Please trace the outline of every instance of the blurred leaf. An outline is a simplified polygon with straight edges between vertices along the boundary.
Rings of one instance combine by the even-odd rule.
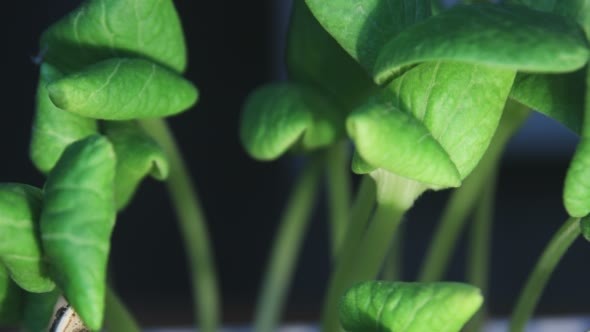
[[[585,37],[577,25],[557,15],[536,11],[520,6],[482,5],[459,5],[409,28],[387,43],[382,49],[376,62],[374,74],[377,83],[383,83],[398,75],[407,67],[421,62],[441,60],[465,62],[475,64],[483,64],[506,69],[547,73],[572,71],[580,68],[588,61],[589,49]]]
[[[340,319],[345,330],[352,332],[391,331],[418,332],[430,331],[443,332],[459,332],[465,323],[472,317],[482,304],[483,298],[478,288],[465,284],[448,282],[426,283],[416,283],[369,281],[357,285],[348,290],[343,297],[340,306]]]
[[[361,0],[357,1],[343,0],[305,0],[314,15],[321,24],[338,42],[346,51],[364,67],[367,72],[372,73],[376,59],[383,46],[387,42],[406,28],[430,16],[431,7],[430,1],[424,0]]]
[[[113,228],[116,214],[114,198],[114,182],[116,162],[114,150],[108,140],[101,136],[95,135],[73,144],[68,147],[54,168],[48,176],[44,191],[45,199],[41,215],[41,234],[43,245],[56,281],[66,298],[90,329],[97,330],[101,328],[104,312],[107,262],[109,253],[111,232]]]
[[[506,2],[510,4],[514,4],[519,5],[526,6],[533,9],[546,12],[551,12],[554,10],[556,2],[560,1],[564,1],[562,0],[507,0]]]
[[[240,135],[243,146],[252,157],[262,160],[271,160],[279,157],[298,142],[304,149],[309,150],[329,145],[343,135],[343,114],[327,99],[312,89],[302,85],[287,83],[265,85],[251,94],[245,104],[241,121]]]
[[[364,160],[371,165],[423,183],[434,189],[458,186],[477,164],[486,150],[499,122],[514,76],[514,72],[481,66],[447,62],[424,63],[405,73],[382,90],[381,94],[353,112],[347,122],[348,131],[355,143],[357,151]]]
[[[376,87],[364,69],[348,54],[342,48],[333,38],[317,21],[311,13],[304,0],[295,0],[293,6],[289,30],[287,51],[286,55],[290,78],[296,82],[309,85],[314,85],[333,95],[340,105],[348,109],[356,105]]]
[[[518,74],[510,94],[511,98],[554,119],[567,127],[575,133],[580,135],[582,125],[584,109],[584,93],[585,79],[584,74],[585,70],[581,70],[573,73],[561,74]]]
[[[49,96],[54,104],[61,109],[90,118],[109,120],[127,120],[152,117],[161,117],[179,113],[191,107],[197,101],[198,92],[194,85],[180,76],[166,69],[146,60],[113,58],[90,66],[81,71],[55,81],[48,85]]]
[[[586,70],[586,91],[585,98],[586,100],[584,114],[584,121],[581,138],[566,175],[563,197],[565,207],[570,216],[575,217],[583,217],[590,214],[590,70]]]
[[[24,326],[28,332],[43,332],[48,331],[49,326],[54,310],[55,306],[60,295],[59,291],[56,289],[47,293],[27,293],[24,298],[25,299],[24,310]]]
[[[580,226],[581,226],[582,233],[586,240],[590,241],[590,217],[586,217],[582,219],[581,222]]]
[[[183,72],[186,66],[186,48],[181,25],[172,0],[92,0],[83,3],[80,7],[47,29],[41,37],[40,47],[44,55],[45,60],[65,72],[73,72],[105,59],[120,56],[127,56],[143,57],[159,63],[178,72]]]
[[[111,121],[106,121],[103,127],[104,132],[113,145],[115,153],[117,157],[117,163],[115,181],[115,196],[118,209],[121,209],[127,205],[143,178],[148,175],[160,180],[166,179],[169,169],[168,161],[164,152],[160,146],[134,121],[117,122]]]
[[[0,264],[0,327],[13,326],[17,325],[20,321],[22,314],[22,291],[13,281],[9,276],[9,272],[4,266]]]
[[[37,91],[37,104],[36,111],[33,122],[31,146],[30,147],[30,155],[33,162],[38,169],[45,173],[51,170],[66,147],[70,144],[78,140],[93,134],[97,132],[96,120],[82,117],[78,115],[64,111],[56,107],[51,101],[47,92],[46,85],[62,76],[55,68],[45,63],[41,65],[40,80]]]
[[[590,0],[559,0],[561,1],[556,1],[554,11],[556,13],[568,17],[570,17],[577,21],[582,27],[586,33],[586,37],[590,39]]]
[[[353,154],[352,161],[351,170],[356,174],[367,174],[377,169],[377,167],[371,165],[366,161],[359,155],[358,151],[355,150]]]
[[[27,185],[12,183],[0,183],[0,262],[7,268],[12,279],[22,288],[30,292],[46,292],[51,290],[56,286],[48,276],[38,235],[38,223],[40,210],[42,202],[42,195],[41,190]]]

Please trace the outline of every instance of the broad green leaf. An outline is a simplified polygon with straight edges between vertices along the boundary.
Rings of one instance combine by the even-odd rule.
[[[590,217],[586,217],[581,220],[581,224],[580,224],[583,236],[584,236],[586,240],[590,241]]]
[[[371,165],[423,183],[434,189],[458,186],[477,164],[487,148],[499,122],[514,76],[514,72],[477,65],[448,62],[433,62],[419,65],[393,81],[376,97],[352,113],[347,122],[348,131],[355,143],[357,151],[362,158]]]
[[[570,216],[575,217],[583,217],[590,214],[590,70],[586,70],[586,91],[585,98],[586,100],[584,114],[584,121],[581,138],[566,175],[563,198],[565,207]]]
[[[109,120],[127,120],[154,117],[161,117],[179,113],[194,105],[198,97],[198,92],[194,85],[177,74],[147,60],[114,58],[92,65],[79,72],[64,77],[49,84],[47,88],[52,102],[61,109],[90,118]]]
[[[41,216],[41,235],[44,249],[49,261],[52,273],[58,285],[63,291],[66,298],[90,329],[97,330],[101,328],[104,312],[107,263],[110,245],[110,238],[116,215],[114,192],[114,182],[116,163],[114,150],[108,140],[101,136],[95,135],[74,143],[67,148],[53,170],[49,173],[44,190],[45,198]]]
[[[97,133],[97,127],[96,120],[82,117],[78,115],[64,111],[56,107],[51,101],[49,97],[46,85],[62,76],[55,68],[45,63],[41,65],[40,80],[37,91],[36,101],[37,105],[32,128],[32,137],[30,149],[30,155],[33,162],[38,169],[45,173],[51,170],[66,147],[70,144],[78,140],[93,134]]]
[[[431,6],[430,1],[426,0],[360,0],[356,1],[344,0],[305,0],[314,15],[321,24],[338,42],[346,51],[364,67],[367,72],[372,73],[376,59],[384,44],[406,28],[430,16]]]
[[[522,6],[482,5],[459,5],[430,18],[409,28],[383,46],[376,63],[374,73],[376,81],[381,84],[393,78],[409,66],[422,62],[439,60],[456,61],[477,64],[483,64],[506,69],[544,73],[573,71],[580,68],[588,61],[589,53],[588,44],[583,33],[577,25],[561,16],[532,10]]]
[[[367,174],[377,169],[377,167],[373,166],[366,161],[359,155],[358,151],[355,150],[353,154],[351,166],[352,171],[356,174]]]
[[[22,302],[23,292],[13,281],[10,277],[7,269],[0,264],[0,327],[5,326],[15,325],[20,321],[22,314]]]
[[[22,288],[30,292],[46,292],[51,290],[56,286],[48,275],[44,260],[40,241],[38,237],[38,223],[42,200],[42,190],[26,185],[13,183],[1,183],[0,188],[0,261],[8,270],[12,279]]]
[[[575,133],[580,134],[582,125],[584,109],[584,92],[585,80],[584,69],[573,73],[561,74],[518,74],[513,85],[510,97],[521,103],[546,115],[566,126]]]
[[[47,29],[41,37],[40,47],[46,61],[56,66],[64,72],[74,72],[94,63],[116,56],[123,56],[144,57],[180,72],[184,71],[186,64],[186,48],[181,25],[172,0],[90,0]]]
[[[24,298],[24,305],[23,324],[27,332],[43,332],[48,331],[49,326],[54,310],[56,304],[60,295],[59,291],[56,288],[54,291],[43,293],[27,293]]]
[[[347,109],[356,105],[371,91],[375,89],[374,83],[365,70],[348,54],[342,48],[324,29],[317,21],[311,13],[304,0],[295,0],[293,6],[288,36],[288,43],[286,55],[290,78],[296,82],[309,85],[314,85],[332,94],[339,103]]]
[[[369,281],[358,284],[347,291],[343,297],[340,306],[340,318],[343,328],[350,332],[360,332],[383,331],[396,332],[400,331],[409,332],[423,332],[427,331],[446,332],[459,332],[465,323],[472,317],[482,304],[483,298],[478,288],[466,284],[447,282],[421,283]]]
[[[343,116],[330,100],[309,87],[290,83],[269,84],[258,89],[251,94],[245,104],[241,120],[240,135],[242,143],[246,150],[252,157],[262,160],[269,160],[276,159],[296,144],[300,144],[303,149],[309,150],[326,146],[337,140],[342,135],[344,124]]]
[[[556,2],[554,12],[561,15],[572,18],[580,24],[584,30],[588,39],[590,39],[590,0],[561,0]]]
[[[145,176],[150,175],[159,180],[163,180],[167,177],[169,169],[168,161],[164,152],[160,146],[134,121],[119,122],[108,121],[103,124],[103,132],[109,139],[113,145],[115,153],[117,157],[117,163],[115,181],[115,196],[118,209],[121,209],[127,205],[142,180]]]

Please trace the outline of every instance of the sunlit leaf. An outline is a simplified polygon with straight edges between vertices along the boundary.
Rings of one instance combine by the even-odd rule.
[[[147,60],[114,58],[95,64],[80,71],[57,80],[48,85],[49,96],[54,104],[61,109],[90,118],[110,120],[126,120],[173,115],[188,109],[197,101],[198,92],[194,85],[177,74]]]
[[[576,24],[560,16],[532,10],[522,6],[481,5],[459,5],[430,18],[409,28],[383,46],[376,63],[374,73],[377,83],[383,83],[398,75],[409,66],[422,62],[440,60],[457,61],[475,64],[483,64],[506,69],[545,73],[573,71],[580,68],[587,62],[590,53],[588,44],[582,31]]]
[[[115,195],[117,206],[120,209],[127,205],[143,178],[149,175],[159,180],[163,180],[167,177],[169,168],[166,156],[162,149],[136,122],[130,121],[117,122],[113,121],[107,121],[103,126],[104,133],[109,139],[113,145],[115,153],[117,157],[117,164],[115,182]]]
[[[27,185],[12,183],[1,183],[0,188],[0,262],[7,268],[12,279],[22,288],[31,292],[46,292],[51,290],[56,286],[48,275],[43,257],[41,245],[38,235],[38,223],[42,200],[41,190]]]
[[[146,58],[180,72],[184,71],[186,64],[186,48],[181,25],[172,0],[92,0],[83,3],[79,8],[73,11],[47,29],[41,37],[40,47],[46,61],[56,66],[64,72],[74,72],[99,61],[118,56],[137,56]]]
[[[102,324],[104,312],[107,262],[110,248],[110,238],[116,215],[114,192],[114,182],[116,162],[113,148],[105,137],[94,135],[70,145],[65,151],[53,170],[49,173],[44,190],[45,198],[41,216],[41,234],[43,245],[51,267],[52,275],[68,301],[75,309],[87,326],[93,330],[99,330]]]
[[[62,76],[54,67],[45,63],[41,65],[40,80],[38,87],[36,99],[36,110],[32,128],[32,136],[30,150],[30,155],[33,162],[38,169],[45,173],[51,170],[66,147],[70,144],[78,140],[93,134],[97,132],[96,120],[82,117],[78,115],[64,111],[56,107],[51,101],[47,92],[46,85]]]
[[[340,319],[345,331],[354,332],[390,331],[419,332],[429,331],[444,332],[459,332],[465,323],[472,317],[482,304],[483,298],[479,289],[466,284],[446,282],[430,283],[416,283],[371,281],[359,284],[348,290],[343,297],[340,306]]]
[[[313,149],[329,145],[341,136],[343,131],[343,115],[326,97],[307,87],[301,85],[288,83],[266,85],[253,92],[246,101],[242,115],[240,134],[242,143],[248,153],[255,158],[262,160],[269,160],[276,159],[296,144],[300,144],[304,149]]]

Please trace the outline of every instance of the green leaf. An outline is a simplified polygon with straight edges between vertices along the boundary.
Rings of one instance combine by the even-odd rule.
[[[64,77],[48,85],[49,96],[54,104],[61,109],[90,118],[109,120],[127,120],[154,117],[161,117],[179,113],[194,105],[198,97],[198,92],[194,85],[180,76],[164,68],[146,60],[113,58],[93,65],[79,72]]]
[[[421,283],[369,281],[354,286],[345,293],[340,304],[340,319],[343,326],[347,331],[352,332],[390,331],[419,332],[429,331],[444,332],[459,332],[465,323],[472,317],[482,304],[483,298],[478,288],[466,284],[447,282]]]
[[[499,122],[514,76],[514,72],[481,66],[447,62],[438,62],[419,65],[392,82],[382,90],[381,94],[353,112],[347,122],[348,131],[355,143],[359,155],[371,165],[423,183],[434,189],[458,186],[477,164],[487,148]]]
[[[18,324],[22,315],[22,303],[23,305],[22,296],[22,291],[13,281],[10,277],[8,271],[4,266],[0,264],[0,326],[9,326]]]
[[[585,78],[584,69],[573,73],[561,74],[518,74],[510,94],[511,98],[554,119],[567,127],[575,133],[580,134],[583,120],[584,108],[584,94]]]
[[[588,61],[589,49],[584,35],[577,25],[560,16],[533,10],[520,6],[482,5],[459,5],[409,28],[387,43],[380,52],[374,71],[376,81],[381,84],[393,78],[409,66],[422,62],[439,60],[456,61],[477,64],[483,64],[506,69],[546,73],[572,71],[580,68]]]
[[[565,207],[570,216],[575,217],[583,217],[590,214],[590,70],[586,70],[586,91],[585,98],[586,100],[584,113],[584,121],[581,138],[566,175],[563,197]]]
[[[38,223],[42,200],[42,192],[38,189],[27,185],[12,183],[1,183],[0,188],[0,262],[4,264],[8,270],[12,279],[22,288],[31,292],[46,292],[51,290],[56,286],[48,276],[38,235]]]
[[[361,0],[357,1],[343,0],[305,0],[314,15],[321,24],[338,42],[346,51],[364,67],[367,72],[372,73],[374,68],[374,64],[381,49],[386,42],[408,27],[430,16],[431,6],[430,1],[426,0]]]
[[[335,106],[325,97],[309,87],[290,83],[268,84],[258,89],[251,94],[245,104],[241,120],[240,135],[242,143],[249,154],[253,157],[260,160],[275,160],[298,142],[305,150],[309,150],[327,146],[343,135],[343,116]]]
[[[347,109],[356,105],[376,87],[365,70],[348,54],[342,48],[334,39],[317,21],[311,13],[304,0],[296,0],[293,4],[292,14],[290,23],[286,56],[290,77],[294,81],[299,83],[316,86],[333,95],[334,99]]]
[[[31,146],[30,147],[30,155],[33,162],[38,169],[45,173],[52,169],[65,148],[70,144],[87,136],[97,133],[97,127],[96,120],[82,117],[78,115],[64,111],[56,107],[51,101],[49,97],[46,85],[51,82],[62,77],[62,76],[55,68],[45,63],[41,65],[40,80],[37,91],[37,104],[36,111],[33,122]]]
[[[536,10],[547,12],[552,12],[554,9],[557,1],[559,0],[508,0],[507,3],[525,6]],[[560,0],[558,1],[562,1],[564,0]]]
[[[590,39],[590,0],[561,0],[556,2],[554,12],[561,15],[572,18],[580,24],[584,30],[588,39]]]
[[[117,157],[117,163],[115,181],[115,196],[118,209],[121,209],[127,205],[142,180],[145,176],[150,175],[156,179],[161,180],[166,179],[169,169],[168,161],[164,152],[160,146],[134,121],[121,122],[107,121],[103,127],[103,131],[113,145],[115,153]]]
[[[57,284],[64,292],[66,298],[90,329],[97,330],[101,328],[104,312],[107,263],[110,245],[110,238],[116,215],[114,192],[114,182],[116,162],[114,150],[108,140],[101,136],[95,135],[74,143],[67,148],[55,167],[48,176],[44,190],[45,200],[41,215],[41,235],[44,248]]]
[[[581,220],[580,224],[583,236],[584,236],[586,240],[590,241],[590,218],[588,217],[586,217]]]
[[[27,293],[25,296],[23,323],[24,326],[28,332],[43,332],[48,331],[49,326],[54,310],[56,304],[60,295],[59,291],[56,289],[47,293]]]
[[[366,161],[359,155],[358,151],[355,150],[353,154],[351,166],[353,173],[358,174],[367,174],[377,169],[377,167],[373,166]]]
[[[186,66],[186,48],[181,25],[172,0],[92,0],[86,2],[77,9],[47,29],[41,37],[40,47],[46,61],[56,66],[64,72],[74,72],[94,63],[116,56],[129,56],[146,58],[168,67],[178,72],[183,72]]]

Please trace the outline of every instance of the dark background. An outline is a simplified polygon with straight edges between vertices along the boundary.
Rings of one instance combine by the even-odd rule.
[[[223,294],[224,320],[230,323],[245,323],[250,320],[263,269],[277,221],[301,160],[288,157],[276,162],[262,163],[251,160],[241,148],[237,134],[240,109],[247,94],[258,85],[284,77],[280,52],[284,32],[287,1],[206,1],[176,0],[176,5],[181,14],[189,48],[190,62],[187,75],[200,89],[201,99],[195,108],[170,120],[193,175],[208,217]],[[561,201],[562,181],[577,140],[569,132],[541,116],[535,116],[511,145],[501,168],[494,232],[492,289],[487,299],[494,315],[506,315],[510,310],[527,274],[547,241],[566,218]],[[116,287],[142,323],[153,325],[188,325],[191,320],[189,283],[180,239],[164,187],[160,183],[150,180],[145,182],[132,203],[120,216],[113,238],[112,259]],[[23,182],[42,187],[43,179],[28,160],[28,147],[38,69],[30,59],[38,52],[37,40],[42,30],[77,5],[78,1],[64,0],[42,1],[5,1],[1,14],[2,47],[0,145],[1,150],[0,181]],[[320,201],[300,259],[286,316],[288,321],[312,321],[317,319],[322,296],[329,270],[328,247],[323,205]],[[545,314],[590,314],[590,289],[583,284],[590,279],[588,263],[589,244],[579,240],[564,258],[540,303],[539,311]],[[405,261],[405,279],[414,278],[447,193],[427,193],[407,217]],[[464,268],[462,253],[458,253],[448,279],[461,280]]]

